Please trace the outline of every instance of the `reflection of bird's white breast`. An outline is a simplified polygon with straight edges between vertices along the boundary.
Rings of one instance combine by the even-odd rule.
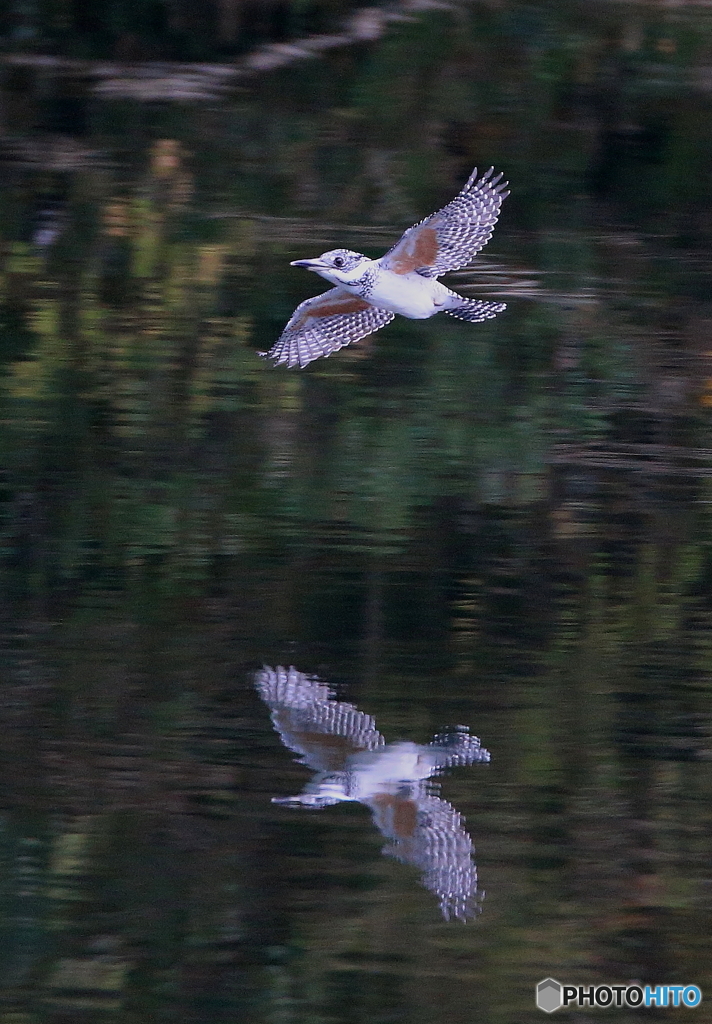
[[[349,760],[349,766],[355,777],[356,790],[359,799],[368,799],[372,796],[383,791],[384,787],[395,786],[404,783],[411,783],[428,779],[433,775],[434,767],[432,758],[428,756],[428,750],[426,746],[404,741],[390,744],[378,751],[366,752],[352,756]]]

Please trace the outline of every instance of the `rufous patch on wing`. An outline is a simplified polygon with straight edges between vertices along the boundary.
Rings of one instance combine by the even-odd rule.
[[[403,275],[411,272],[421,267],[431,266],[436,260],[438,252],[437,234],[435,228],[428,226],[424,226],[418,229],[414,229],[401,243],[400,251],[391,259],[390,268],[396,274]]]
[[[369,304],[358,297],[347,294],[341,296],[326,298],[322,301],[315,301],[302,311],[298,319],[291,324],[292,329],[296,330],[303,326],[309,318],[320,318],[329,316],[360,312],[368,308]]]
[[[359,752],[364,748],[345,736],[315,732],[295,731],[293,734],[297,742],[308,748],[318,748],[320,758],[330,769],[339,770],[343,765],[344,759],[351,754]]]
[[[400,838],[406,838],[412,836],[417,826],[417,804],[411,800],[407,800],[388,794],[381,794],[373,797],[373,803],[377,808],[384,825],[388,832]]]
[[[369,303],[355,296],[346,295],[342,298],[336,298],[320,304],[314,304],[309,311],[310,316],[326,317],[326,316],[359,312],[369,308]]]

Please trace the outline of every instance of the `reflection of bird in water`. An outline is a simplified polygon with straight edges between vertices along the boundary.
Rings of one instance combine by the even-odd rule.
[[[326,684],[295,669],[264,667],[256,676],[256,689],[272,711],[272,720],[285,745],[301,756],[301,761],[318,772],[298,796],[273,799],[278,804],[320,808],[344,801],[358,801],[370,808],[379,831],[390,841],[383,852],[420,869],[424,886],[438,896],[444,917],[466,919],[477,911],[477,876],[472,841],[463,826],[463,818],[451,805],[437,795],[438,785],[427,780],[450,767],[490,761],[490,755],[464,726],[435,736],[428,745],[403,742],[387,744],[376,728],[374,719],[349,703],[337,701]]]
[[[493,167],[478,179],[476,167],[463,189],[448,205],[407,230],[396,245],[380,259],[372,260],[365,255],[344,249],[331,250],[314,259],[298,260],[291,263],[317,273],[337,287],[303,302],[298,306],[275,345],[265,354],[277,364],[303,367],[313,360],[357,341],[386,325],[398,314],[411,319],[426,319],[441,311],[471,323],[490,319],[506,308],[506,304],[467,299],[437,281],[445,273],[466,267],[490,239],[504,198],[509,194],[500,174],[492,178]]]
[[[62,199],[48,198],[42,202],[40,206],[35,211],[31,228],[31,234],[32,244],[41,252],[50,248],[58,239],[67,225],[67,215],[66,202]]]

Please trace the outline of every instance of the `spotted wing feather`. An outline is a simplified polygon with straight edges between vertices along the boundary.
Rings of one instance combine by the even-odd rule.
[[[336,771],[342,769],[347,757],[357,751],[378,749],[386,743],[377,729],[373,717],[360,711],[352,704],[335,700],[329,687],[317,678],[291,668],[265,666],[255,677],[256,690],[272,711],[272,720],[285,745],[300,755],[305,763],[319,771]]]
[[[392,312],[373,306],[357,296],[337,287],[303,302],[298,306],[275,345],[268,351],[259,354],[274,360],[275,365],[285,364],[290,368],[297,366],[304,367],[310,362],[320,357],[326,357],[343,347],[358,341],[389,323],[395,317]]]
[[[437,277],[466,266],[491,238],[503,200],[509,193],[500,173],[492,178],[494,168],[490,168],[478,181],[476,167],[463,189],[456,198],[443,208],[406,231],[399,241],[383,258],[383,266],[400,275],[415,272],[427,277]]]
[[[393,815],[384,815],[381,808],[373,807],[376,824],[389,841],[383,852],[419,869],[422,874],[422,885],[438,897],[442,914],[448,920],[453,917],[465,920],[478,912],[479,908],[476,864],[473,859],[474,849],[472,841],[464,826],[464,819],[455,808],[432,791],[432,785],[424,783],[421,791],[411,802],[410,816],[412,820],[411,828],[403,828],[407,815],[400,809],[401,828],[395,828],[396,820]]]

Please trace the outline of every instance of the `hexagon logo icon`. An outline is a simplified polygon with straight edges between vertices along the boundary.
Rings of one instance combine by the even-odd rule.
[[[537,984],[536,989],[536,1004],[539,1009],[547,1013],[551,1013],[559,1009],[562,1004],[562,985],[555,979],[548,977]]]

